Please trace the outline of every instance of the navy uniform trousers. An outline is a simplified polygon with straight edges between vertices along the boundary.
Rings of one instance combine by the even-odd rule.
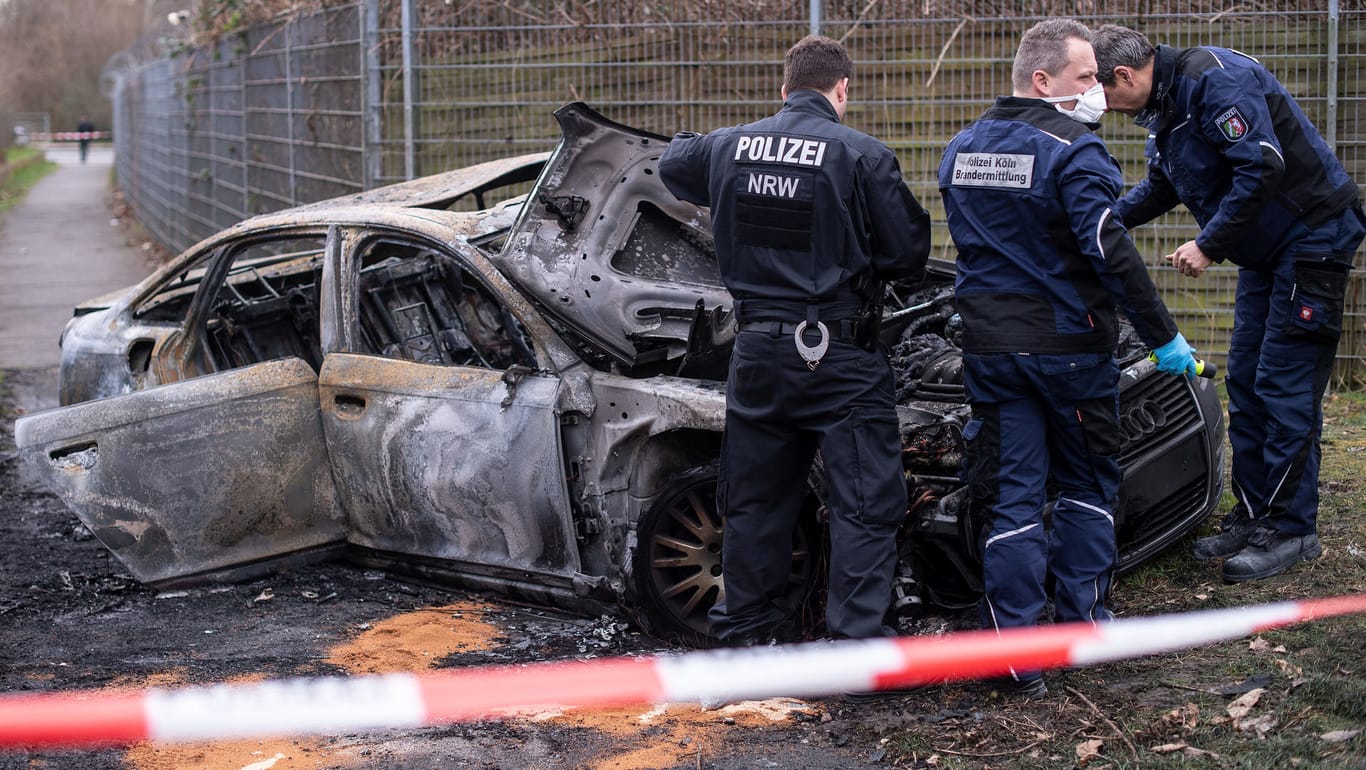
[[[763,633],[789,616],[792,608],[781,605],[791,568],[792,533],[809,490],[807,480],[816,451],[820,449],[827,476],[831,557],[826,615],[827,633],[839,637],[864,638],[884,635],[882,620],[891,602],[891,584],[896,556],[895,535],[907,508],[891,367],[885,354],[832,338],[822,361],[813,372],[798,355],[792,335],[758,330],[739,332],[732,355],[718,497],[726,533],[723,547],[724,595],[710,613],[714,634],[723,640],[750,631]]]
[[[992,515],[983,545],[984,588],[983,625],[997,629],[1036,625],[1045,608],[1045,577],[1050,566],[1055,576],[1055,614],[1058,622],[1108,620],[1105,604],[1117,553],[1113,513],[1119,487],[1118,367],[1110,353],[1064,354],[965,354],[965,385],[974,416],[965,429],[970,461],[965,473],[974,502]],[[1057,493],[1050,533],[1043,524],[1051,478]]]
[[[1332,368],[1342,324],[1347,275],[1365,231],[1359,209],[1354,207],[1313,230],[1301,226],[1271,270],[1240,269],[1235,304],[1235,321],[1229,348],[1227,374],[1229,425],[1234,493],[1253,517],[1269,516],[1267,525],[1293,536],[1316,533],[1322,399]]]

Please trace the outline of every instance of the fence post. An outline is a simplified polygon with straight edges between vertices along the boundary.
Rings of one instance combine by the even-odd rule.
[[[292,18],[284,21],[285,45],[284,55],[285,63],[285,76],[287,131],[289,179],[290,188],[288,198],[290,206],[299,204],[297,197],[296,159],[295,120],[295,81],[293,75],[293,49],[294,38],[298,25]]]
[[[364,126],[362,140],[363,166],[363,189],[373,189],[383,172],[383,162],[381,89],[379,0],[363,0],[363,9],[360,15],[361,31],[361,70],[363,82],[362,111]]]
[[[256,213],[252,210],[251,161],[249,149],[251,145],[249,125],[248,92],[247,82],[250,72],[248,64],[252,57],[251,52],[245,51],[237,57],[238,77],[238,104],[241,115],[240,126],[242,177],[242,207],[243,217],[249,217]]]
[[[1336,151],[1337,118],[1338,106],[1338,87],[1340,16],[1339,0],[1329,0],[1328,15],[1327,110],[1327,134],[1325,138],[1331,150]]]
[[[404,135],[405,180],[415,179],[414,94],[413,18],[413,0],[402,0],[401,24],[403,84]]]
[[[820,34],[822,25],[822,4],[821,0],[810,0],[809,4],[810,30],[810,34],[815,35]]]

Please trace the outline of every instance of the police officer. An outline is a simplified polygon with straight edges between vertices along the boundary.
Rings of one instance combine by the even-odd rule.
[[[1055,578],[1056,620],[1098,622],[1111,616],[1105,606],[1116,555],[1113,511],[1119,485],[1118,369],[1114,355],[1118,328],[1116,306],[1121,307],[1158,358],[1158,368],[1172,374],[1194,375],[1194,358],[1157,293],[1141,257],[1113,210],[1124,183],[1118,166],[1092,128],[1106,109],[1086,26],[1069,19],[1051,19],[1035,25],[1022,36],[1013,65],[1013,90],[950,141],[939,168],[939,184],[958,257],[954,299],[963,323],[964,375],[973,417],[964,430],[969,452],[966,474],[976,506],[992,515],[983,543],[984,584],[983,625],[995,629],[1035,625],[1046,607],[1045,576],[1050,567]],[[1014,671],[1009,689],[1025,697],[1041,697],[1048,691],[1037,671]],[[1050,479],[1057,485],[1050,536],[1042,525]]]
[[[1257,60],[1231,49],[1153,47],[1144,34],[1109,24],[1097,30],[1094,45],[1110,109],[1130,115],[1149,132],[1147,151],[1149,176],[1120,201],[1118,212],[1130,228],[1143,224],[1183,202],[1202,228],[1196,239],[1182,244],[1167,258],[1186,276],[1198,277],[1214,262],[1228,261],[1239,266],[1227,377],[1233,489],[1237,502],[1218,535],[1198,540],[1193,553],[1200,560],[1226,557],[1221,574],[1229,583],[1268,577],[1322,553],[1316,530],[1322,398],[1331,369],[1342,324],[1345,290],[1354,254],[1366,234],[1357,187],[1287,90]]]
[[[891,365],[876,341],[882,279],[912,277],[923,271],[929,248],[929,217],[905,185],[895,153],[878,141],[843,124],[852,63],[842,44],[824,36],[807,36],[785,54],[782,110],[770,118],[705,134],[678,133],[658,164],[662,180],[679,199],[710,207],[719,269],[736,305],[738,332],[732,355],[717,502],[724,517],[724,596],[711,611],[712,634],[731,645],[748,645],[781,636],[793,609],[782,605],[792,558],[792,537],[807,491],[806,478],[819,448],[828,477],[831,547],[826,625],[832,636],[860,638],[884,635],[883,617],[891,602],[896,530],[907,510]]]

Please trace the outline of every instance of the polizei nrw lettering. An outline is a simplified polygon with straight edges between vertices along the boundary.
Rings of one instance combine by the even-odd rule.
[[[1032,169],[1034,161],[1034,155],[987,153],[956,153],[954,161],[952,180],[953,186],[970,186],[1015,189],[1029,189],[1032,185]]]
[[[777,196],[795,199],[800,179],[793,177],[762,173],[751,173],[748,175],[746,192],[769,196]]]
[[[738,138],[734,159],[738,161],[778,163],[802,166],[821,167],[826,150],[826,142],[812,139],[805,139],[783,136],[751,136],[743,135]]]

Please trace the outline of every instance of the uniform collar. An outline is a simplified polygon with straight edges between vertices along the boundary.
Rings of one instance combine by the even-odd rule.
[[[990,111],[1005,117],[1013,116],[1036,109],[1042,109],[1052,112],[1056,112],[1055,108],[1050,104],[1038,98],[1011,96],[998,96]]]
[[[1054,105],[1040,98],[1012,96],[998,96],[993,105],[982,117],[988,119],[1015,120],[1025,120],[1051,131],[1072,137],[1076,136],[1069,130],[1072,126],[1092,131],[1096,130],[1100,125],[1095,123],[1087,124],[1076,121],[1057,110]]]
[[[827,118],[836,122],[840,122],[839,117],[830,101],[820,92],[808,89],[802,89],[789,93],[783,107],[784,111],[796,111],[814,114]]]
[[[1153,81],[1149,99],[1143,110],[1135,116],[1134,122],[1138,125],[1153,131],[1175,112],[1176,105],[1172,97],[1177,63],[1187,49],[1177,49],[1162,44],[1155,47],[1153,70]]]

